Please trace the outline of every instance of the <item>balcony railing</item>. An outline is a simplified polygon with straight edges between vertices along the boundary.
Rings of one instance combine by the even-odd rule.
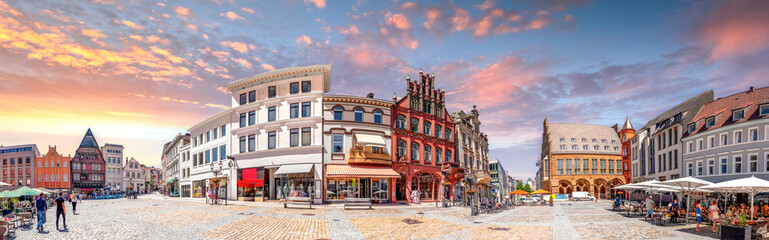
[[[390,154],[387,153],[383,147],[364,146],[362,147],[356,147],[350,150],[348,154],[348,164],[352,163],[365,164],[378,164],[391,165],[392,163]]]

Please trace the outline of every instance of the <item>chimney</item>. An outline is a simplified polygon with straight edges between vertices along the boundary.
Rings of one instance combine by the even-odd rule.
[[[749,89],[748,93],[750,93],[754,92],[755,89],[754,86],[751,86]]]
[[[374,98],[374,93],[368,93],[366,97],[369,98]]]
[[[397,97],[395,92],[394,91],[393,98],[393,103],[397,103]]]

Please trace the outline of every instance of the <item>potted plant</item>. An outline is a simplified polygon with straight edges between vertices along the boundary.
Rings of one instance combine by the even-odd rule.
[[[747,219],[748,217],[746,213],[740,213],[737,220],[735,225],[721,225],[721,239],[740,239],[751,240],[751,226],[747,226]]]
[[[467,191],[465,193],[469,195],[473,195],[477,193],[477,190],[473,189],[469,190],[465,190]]]
[[[444,186],[451,186],[452,184],[448,182],[442,182],[441,185]]]

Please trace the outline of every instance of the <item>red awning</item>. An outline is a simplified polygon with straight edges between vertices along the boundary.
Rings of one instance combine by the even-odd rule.
[[[240,187],[247,187],[250,185],[257,187],[259,187],[263,186],[264,179],[251,179],[249,180],[239,180],[237,181],[237,185]]]
[[[336,165],[327,165],[326,172],[328,178],[344,178],[348,177],[363,178],[401,178],[400,174],[399,174],[389,167],[367,166]]]

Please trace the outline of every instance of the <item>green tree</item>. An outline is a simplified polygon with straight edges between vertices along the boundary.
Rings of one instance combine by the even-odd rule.
[[[524,185],[520,182],[518,182],[516,186],[516,190],[522,190],[524,189]]]
[[[527,183],[525,186],[524,184],[523,191],[525,191],[529,193],[533,192],[533,191]]]

